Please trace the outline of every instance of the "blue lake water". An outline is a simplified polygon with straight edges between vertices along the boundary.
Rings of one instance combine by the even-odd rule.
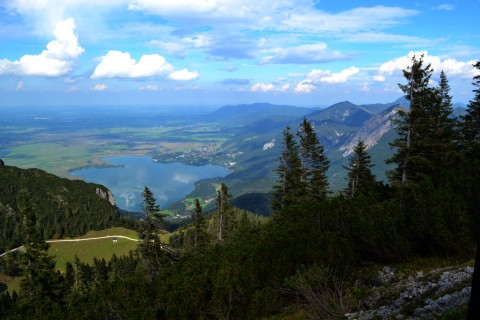
[[[179,163],[159,163],[153,162],[148,156],[119,156],[105,158],[101,159],[117,167],[102,167],[84,168],[71,171],[70,175],[83,177],[86,182],[91,182],[101,184],[110,189],[114,195],[116,204],[119,208],[130,211],[141,211],[142,198],[141,194],[146,186],[153,192],[158,204],[163,208],[167,207],[170,204],[183,198],[194,189],[194,183],[201,179],[219,177],[225,177],[228,173],[228,169],[218,165],[194,166],[190,166]]]

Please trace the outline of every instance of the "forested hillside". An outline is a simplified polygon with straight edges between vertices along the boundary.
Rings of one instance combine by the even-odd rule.
[[[116,207],[109,202],[108,190],[104,186],[61,178],[38,169],[21,169],[11,166],[2,166],[0,170],[0,252],[19,245],[23,244],[22,227],[22,217],[20,213],[20,204],[24,201],[29,203],[37,214],[37,222],[36,227],[43,239],[59,238],[66,236],[71,237],[83,234],[92,229],[103,229],[118,223],[120,218]]]

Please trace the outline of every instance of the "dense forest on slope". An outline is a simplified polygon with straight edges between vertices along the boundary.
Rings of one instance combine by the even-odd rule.
[[[8,249],[22,244],[22,217],[19,210],[19,205],[24,198],[29,202],[37,214],[37,227],[41,235],[45,239],[76,236],[81,235],[92,229],[103,229],[119,223],[120,218],[116,207],[108,201],[108,191],[104,186],[61,178],[38,169],[21,169],[11,166],[2,166],[0,170],[0,253]],[[103,193],[103,197],[97,193]]]
[[[217,191],[216,210],[204,217],[199,200],[195,202],[191,225],[180,230],[172,237],[169,245],[160,243],[162,215],[147,187],[144,193],[144,220],[139,231],[140,242],[136,252],[124,257],[115,257],[108,263],[96,260],[91,266],[78,261],[68,266],[65,274],[56,273],[45,252],[45,247],[35,230],[35,216],[33,208],[23,204],[20,211],[23,218],[27,245],[23,261],[24,279],[19,294],[2,293],[0,301],[0,314],[8,319],[42,318],[83,319],[246,319],[285,318],[314,319],[343,318],[347,312],[362,310],[369,293],[367,284],[375,285],[375,278],[368,275],[368,268],[376,264],[403,263],[421,258],[449,258],[453,260],[472,259],[479,228],[480,186],[477,181],[480,174],[480,76],[474,78],[476,96],[462,120],[453,117],[446,77],[443,75],[438,87],[430,87],[431,68],[414,57],[411,66],[404,72],[407,84],[401,86],[410,102],[410,110],[402,112],[396,120],[398,138],[393,143],[396,153],[388,160],[395,168],[388,173],[390,184],[379,183],[371,171],[371,161],[363,141],[358,141],[347,167],[348,187],[340,193],[331,196],[326,172],[330,164],[310,122],[304,118],[297,133],[286,127],[283,134],[282,154],[278,162],[277,181],[272,194],[273,219],[263,223],[246,213],[241,213],[230,204],[232,196],[224,182]],[[406,317],[417,317],[415,301],[396,312]],[[469,315],[469,319],[478,319],[474,310]],[[440,313],[422,317],[441,317]]]

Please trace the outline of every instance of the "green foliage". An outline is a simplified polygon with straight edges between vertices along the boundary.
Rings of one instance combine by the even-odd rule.
[[[347,177],[348,179],[348,184],[345,191],[346,195],[351,197],[358,193],[367,193],[372,191],[375,187],[376,182],[374,177],[371,171],[372,164],[371,163],[371,158],[367,151],[367,147],[362,140],[359,140],[357,144],[354,149],[354,153],[352,158],[350,159],[349,166],[344,168],[348,171]]]
[[[36,227],[42,239],[60,238],[65,236],[72,237],[84,234],[88,231],[94,229],[102,229],[121,224],[121,220],[117,211],[107,200],[99,197],[96,193],[97,188],[105,189],[103,186],[60,178],[37,169],[21,169],[10,166],[0,167],[0,252],[18,246],[22,243],[20,205],[23,192],[28,194],[28,201],[32,208],[38,214],[37,218]]]

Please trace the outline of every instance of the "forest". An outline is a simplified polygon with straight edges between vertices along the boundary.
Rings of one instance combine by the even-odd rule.
[[[356,280],[368,278],[365,271],[372,265],[398,264],[421,258],[434,258],[455,260],[470,259],[474,256],[480,221],[480,75],[473,78],[474,96],[462,118],[454,118],[447,74],[442,72],[440,82],[435,87],[429,82],[433,69],[419,57],[413,57],[411,65],[404,72],[404,83],[398,85],[410,103],[410,109],[401,111],[395,121],[398,138],[391,144],[395,151],[389,161],[394,169],[387,173],[390,183],[379,182],[372,173],[370,156],[364,142],[359,140],[346,167],[348,186],[340,192],[331,193],[326,173],[330,164],[311,123],[305,118],[296,132],[287,126],[283,132],[282,153],[278,160],[277,181],[271,193],[273,216],[267,221],[233,207],[228,187],[223,182],[217,191],[216,210],[204,213],[197,199],[190,224],[175,231],[168,244],[160,242],[163,214],[148,187],[144,190],[143,220],[135,223],[140,239],[138,248],[128,256],[114,257],[109,261],[97,260],[90,266],[79,260],[67,265],[65,274],[56,271],[52,257],[45,254],[48,246],[43,240],[59,233],[58,237],[89,229],[124,223],[111,212],[101,218],[92,216],[87,227],[68,221],[78,229],[61,228],[61,218],[48,223],[44,216],[54,206],[65,209],[65,219],[80,219],[81,214],[89,214],[93,199],[77,196],[77,203],[45,199],[45,207],[34,207],[21,190],[8,190],[18,211],[15,238],[4,226],[9,216],[6,208],[0,208],[3,250],[21,242],[25,247],[13,267],[0,260],[1,273],[20,272],[23,276],[20,291],[11,294],[1,287],[0,317],[7,319],[341,319],[346,313],[358,310],[362,300],[370,293]],[[478,318],[480,303],[458,311],[461,317]],[[478,276],[474,274],[471,299],[478,302]],[[48,180],[34,179],[28,184],[48,184]],[[39,197],[48,189],[40,185],[36,189]],[[404,316],[413,316],[413,310],[404,310]],[[5,175],[5,167],[0,169],[0,175]],[[480,60],[474,66],[480,71]]]

